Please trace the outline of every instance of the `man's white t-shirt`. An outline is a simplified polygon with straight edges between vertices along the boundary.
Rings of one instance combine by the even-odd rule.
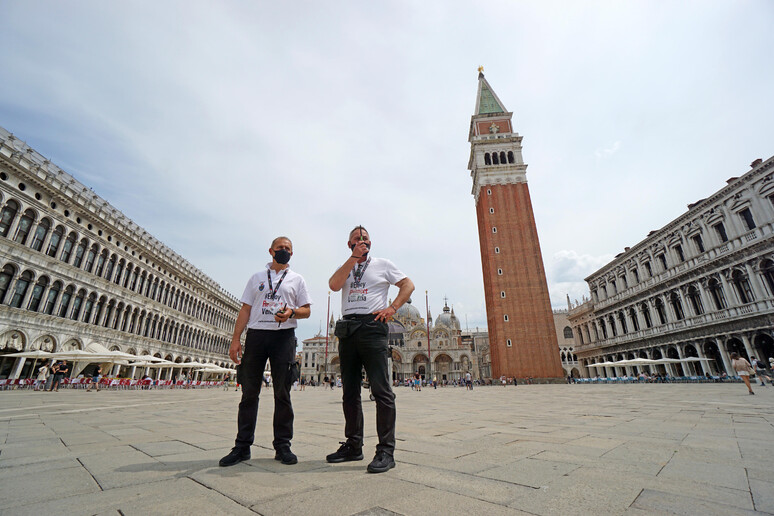
[[[342,315],[373,313],[387,308],[389,287],[407,277],[389,260],[381,258],[369,257],[365,262],[356,264],[350,272],[342,290],[341,303]]]
[[[286,306],[292,310],[312,303],[303,277],[293,271],[288,267],[278,272],[270,269],[271,261],[264,270],[253,275],[249,280],[240,301],[251,306],[250,318],[247,325],[248,329],[278,330],[296,328],[298,324],[296,319],[292,318],[281,324],[274,320],[274,314]]]

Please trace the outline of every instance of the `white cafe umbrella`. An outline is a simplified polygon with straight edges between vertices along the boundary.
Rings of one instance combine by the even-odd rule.
[[[28,351],[9,354],[3,355],[3,357],[28,358],[40,359],[43,358],[49,358],[54,357],[52,353],[39,350],[32,351]]]

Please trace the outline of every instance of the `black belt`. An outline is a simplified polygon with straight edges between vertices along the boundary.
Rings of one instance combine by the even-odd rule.
[[[343,318],[345,320],[374,320],[376,316],[375,314],[369,313],[367,314],[352,314],[344,315]]]

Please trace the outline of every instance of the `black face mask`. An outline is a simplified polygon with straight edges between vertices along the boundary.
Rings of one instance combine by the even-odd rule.
[[[288,263],[291,257],[291,253],[288,251],[283,249],[279,249],[274,251],[274,260],[278,263],[283,265]]]

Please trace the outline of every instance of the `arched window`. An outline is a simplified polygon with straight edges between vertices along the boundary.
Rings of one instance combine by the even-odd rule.
[[[115,282],[113,283],[120,285],[122,275],[124,268],[125,262],[122,258],[118,263],[113,281]]]
[[[74,290],[75,290],[73,285],[69,285],[65,290],[62,295],[58,316],[63,318],[66,317],[72,298]]]
[[[4,302],[5,298],[15,271],[14,267],[9,264],[3,267],[2,272],[0,272],[0,303]]]
[[[609,317],[609,323],[611,327],[612,336],[615,337],[617,336],[617,329],[615,323],[614,318],[611,314]]]
[[[502,164],[506,164],[507,162],[507,160],[506,155],[504,151],[501,151],[500,154],[500,161]]]
[[[53,311],[55,307],[59,294],[62,288],[62,283],[59,281],[55,281],[49,291],[46,300],[43,312],[48,315],[53,315]]]
[[[747,276],[741,270],[737,269],[732,272],[732,282],[739,298],[741,304],[746,304],[754,301],[754,296]]]
[[[32,209],[27,209],[24,213],[21,218],[14,237],[14,241],[23,245],[25,244],[35,218],[35,214]]]
[[[489,153],[485,153],[484,157],[485,165],[492,165],[490,155]]]
[[[73,306],[70,318],[73,320],[77,321],[79,317],[82,305],[86,294],[85,290],[81,289],[78,293],[73,302]]]
[[[48,233],[50,229],[50,223],[49,219],[45,218],[37,225],[31,244],[31,248],[36,251],[41,251],[45,238]]]
[[[700,315],[704,313],[703,303],[701,299],[700,294],[696,286],[692,285],[688,288],[687,296],[693,310],[696,315]]]
[[[41,302],[43,293],[45,289],[49,282],[49,279],[45,276],[41,276],[34,287],[30,300],[28,304],[28,310],[35,312],[37,312],[40,307]]]
[[[670,303],[674,311],[677,320],[681,320],[684,319],[684,314],[681,300],[679,296],[676,292],[672,292],[669,297]]]
[[[88,246],[88,240],[84,238],[79,243],[77,247],[76,246],[75,256],[73,260],[73,266],[79,268],[83,261],[84,255]]]
[[[92,272],[94,264],[98,251],[98,246],[95,242],[91,247],[88,252],[85,265],[84,266],[84,270],[88,272]]]
[[[774,296],[774,262],[771,260],[764,260],[761,265],[761,273],[763,277],[770,294],[770,295]]]
[[[495,152],[493,153],[492,154],[492,162],[494,165],[498,165],[499,163],[499,159],[498,154],[499,153]]]
[[[664,304],[661,298],[657,298],[655,302],[655,307],[661,324],[667,324],[667,319]]]
[[[633,330],[636,331],[634,332],[639,331],[640,327],[639,326],[639,322],[637,316],[636,311],[634,308],[630,308],[628,313],[630,318],[632,322]]]
[[[64,227],[60,225],[54,231],[49,242],[49,245],[46,254],[51,257],[56,257],[64,232]]]
[[[116,265],[117,257],[114,253],[110,258],[108,262],[106,267],[105,276],[104,276],[107,281],[111,281],[115,266]]]
[[[0,236],[7,237],[11,226],[19,210],[19,204],[13,200],[9,200],[5,207],[4,207],[0,213]]]
[[[565,328],[564,326],[563,332],[564,338],[571,339],[573,338],[573,332],[570,326],[566,326]]]
[[[622,310],[618,312],[618,317],[622,330],[623,335],[628,333],[628,329],[625,316],[623,311]]]
[[[708,282],[707,289],[715,305],[716,310],[721,310],[727,308],[727,303],[724,295],[723,288],[720,282],[715,278],[711,278]]]
[[[60,258],[61,261],[68,263],[72,254],[73,249],[77,236],[74,232],[71,232],[66,240],[65,240]]]
[[[107,250],[103,250],[98,257],[95,271],[95,275],[101,277],[104,271],[105,264],[107,260],[108,256]]]
[[[94,318],[91,322],[95,325],[99,325],[100,320],[103,312],[106,299],[105,296],[101,296],[97,302],[96,307],[96,312]]]
[[[32,271],[26,271],[17,279],[9,305],[10,306],[16,308],[20,308],[28,288],[33,279]]]
[[[508,156],[508,163],[512,163],[511,164],[515,162],[514,157],[514,155],[512,151],[508,151],[507,158]]]
[[[96,294],[92,292],[86,300],[84,310],[82,321],[88,324],[91,320],[92,315],[94,306],[96,299]]]

